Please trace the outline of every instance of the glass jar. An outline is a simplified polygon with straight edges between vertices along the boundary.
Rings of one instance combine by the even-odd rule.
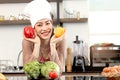
[[[4,20],[4,16],[2,15],[0,15],[0,21]]]
[[[11,15],[10,14],[9,20],[16,20],[15,16]]]

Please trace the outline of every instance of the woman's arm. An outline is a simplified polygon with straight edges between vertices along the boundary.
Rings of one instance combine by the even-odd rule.
[[[65,52],[66,52],[66,43],[65,43],[65,39],[59,43],[59,46],[57,47],[58,56],[61,63],[61,69],[63,71],[65,70]],[[57,58],[57,57],[56,58]],[[57,60],[57,59],[56,59]]]
[[[39,43],[35,44],[34,44],[31,42],[24,39],[22,43],[23,57],[23,65],[33,60],[38,59],[39,55],[40,44]]]
[[[54,61],[55,62],[60,66],[61,72],[63,72],[65,67],[65,61],[64,56],[66,48],[65,40],[63,36],[62,37],[62,38],[59,42],[55,43],[56,42],[51,42],[50,46],[51,50],[51,55],[50,60]]]

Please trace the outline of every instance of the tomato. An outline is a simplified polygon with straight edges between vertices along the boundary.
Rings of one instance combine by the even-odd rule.
[[[34,38],[35,36],[34,29],[30,26],[25,26],[24,29],[24,34],[26,38]]]
[[[52,71],[49,73],[49,77],[52,79],[58,78],[58,74],[54,71]]]

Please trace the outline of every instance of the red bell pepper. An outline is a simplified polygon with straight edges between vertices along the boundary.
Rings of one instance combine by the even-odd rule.
[[[24,29],[24,34],[26,38],[34,38],[35,36],[34,29],[30,26],[25,26]]]

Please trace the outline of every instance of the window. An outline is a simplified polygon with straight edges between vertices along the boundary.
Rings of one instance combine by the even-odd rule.
[[[90,0],[90,8],[89,19],[90,35],[90,45],[94,45],[93,44],[106,42],[109,43],[107,42],[111,43],[118,44],[120,45],[120,29],[119,31],[120,23],[120,6],[117,4],[120,3],[120,1],[118,0],[110,0],[112,1],[108,0]],[[104,1],[106,2],[103,2]],[[102,4],[103,3],[105,4]]]

